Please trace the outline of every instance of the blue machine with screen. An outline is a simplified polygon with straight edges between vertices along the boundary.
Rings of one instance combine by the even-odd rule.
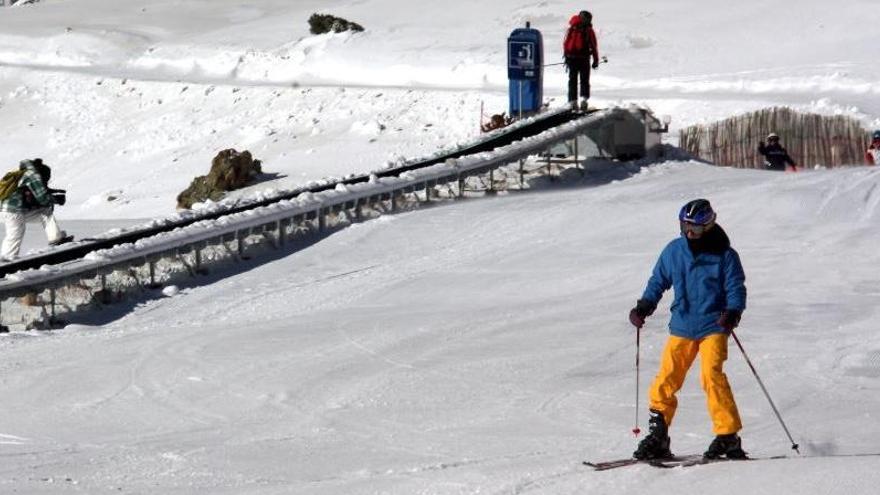
[[[509,112],[510,116],[522,116],[536,112],[541,108],[543,95],[543,44],[541,32],[531,28],[528,22],[525,28],[515,29],[508,38],[508,48]]]

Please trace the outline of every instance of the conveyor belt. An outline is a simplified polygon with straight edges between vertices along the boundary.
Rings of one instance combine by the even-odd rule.
[[[338,184],[347,185],[368,182],[372,174],[381,177],[397,176],[402,173],[438,164],[450,159],[493,150],[535,135],[583,116],[584,114],[566,110],[535,117],[533,121],[501,131],[488,138],[446,154],[425,160],[375,172],[367,173],[314,186],[298,188],[261,201],[250,202],[246,205],[189,216],[178,221],[171,221],[159,226],[140,228],[122,233],[112,237],[81,241],[68,245],[64,245],[43,253],[22,257],[0,265],[0,278],[19,271],[38,268],[44,265],[54,265],[81,258],[91,252],[139,240],[205,220],[213,220],[227,215],[265,206],[279,201],[292,199],[306,192],[315,193],[335,189]]]

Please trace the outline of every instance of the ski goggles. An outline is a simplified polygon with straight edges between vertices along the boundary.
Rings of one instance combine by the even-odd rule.
[[[698,224],[684,221],[680,221],[680,226],[682,234],[692,233],[696,235],[701,235],[711,228],[714,224],[714,222],[710,222],[706,224]]]

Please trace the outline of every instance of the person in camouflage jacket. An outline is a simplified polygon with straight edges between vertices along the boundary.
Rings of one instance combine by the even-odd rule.
[[[39,220],[43,225],[50,245],[57,245],[73,239],[60,229],[54,216],[54,205],[65,203],[65,191],[49,189],[48,184],[51,173],[49,167],[42,163],[41,158],[20,161],[20,169],[24,172],[19,182],[18,188],[8,197],[0,202],[0,216],[5,226],[5,234],[0,251],[0,257],[7,261],[18,256],[27,223]]]

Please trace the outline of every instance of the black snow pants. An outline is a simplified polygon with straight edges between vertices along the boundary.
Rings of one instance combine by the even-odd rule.
[[[578,79],[580,79],[580,98],[589,99],[590,95],[590,77],[591,67],[589,58],[567,58],[565,62],[568,70],[568,102],[576,101],[578,97]]]

